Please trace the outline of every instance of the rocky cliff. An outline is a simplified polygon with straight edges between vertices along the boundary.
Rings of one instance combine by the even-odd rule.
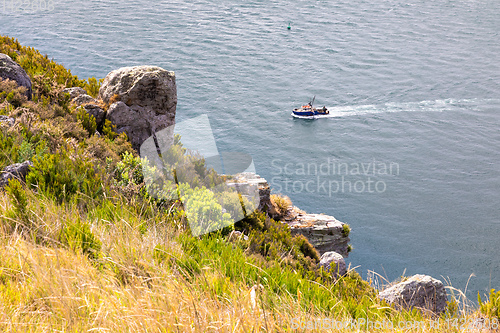
[[[290,226],[292,234],[303,234],[317,250],[321,254],[332,251],[336,252],[347,258],[349,251],[349,229],[348,225],[336,219],[332,216],[321,214],[310,214],[303,211],[296,207],[292,206],[283,217],[278,219]],[[278,210],[271,198],[271,188],[265,179],[254,173],[243,173],[236,176],[235,181],[238,185],[239,190],[243,195],[251,189],[258,188],[260,198],[259,209],[266,212],[272,217],[278,216]]]

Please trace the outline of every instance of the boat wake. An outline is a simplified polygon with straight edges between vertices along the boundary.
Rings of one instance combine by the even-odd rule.
[[[478,103],[478,99],[463,99],[459,100],[455,99],[444,99],[442,100],[426,101],[402,103],[389,103],[377,105],[340,106],[328,107],[329,114],[325,115],[305,116],[299,116],[292,113],[292,116],[296,118],[305,119],[333,118],[364,115],[369,114],[373,114],[399,112],[439,112],[456,110],[473,107]]]

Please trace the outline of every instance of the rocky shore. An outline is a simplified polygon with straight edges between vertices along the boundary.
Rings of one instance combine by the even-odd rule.
[[[110,72],[102,84],[97,98],[90,97],[84,89],[76,87],[66,88],[63,92],[68,93],[73,104],[84,109],[88,114],[94,117],[98,128],[107,120],[115,125],[118,133],[125,132],[136,151],[144,141],[158,131],[173,124],[175,120],[177,97],[174,73],[155,66],[137,66],[123,68]],[[243,173],[236,176],[233,183],[243,195],[257,188],[260,198],[259,209],[289,226],[292,234],[303,234],[321,255],[320,265],[328,269],[334,269],[337,277],[347,274],[344,260],[349,254],[349,235],[350,229],[348,225],[328,215],[307,213],[292,205],[284,214],[272,199],[270,186],[265,179],[254,173]],[[422,275],[416,275],[380,292],[379,298],[397,307],[410,308],[416,307],[435,313],[442,313],[446,308],[447,295],[442,282],[431,277]],[[14,81],[20,86],[26,87],[26,98],[31,99],[31,82],[26,72],[7,55],[0,54],[0,78]],[[32,165],[29,160],[24,163],[8,166],[0,174],[0,186],[4,186],[13,177],[23,179]],[[15,119],[3,116],[1,123],[11,127]]]

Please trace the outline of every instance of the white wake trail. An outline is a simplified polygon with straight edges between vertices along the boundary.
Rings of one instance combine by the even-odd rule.
[[[399,112],[436,112],[451,111],[455,109],[461,109],[477,105],[478,100],[474,99],[443,99],[441,100],[400,103],[389,103],[377,105],[360,105],[327,107],[330,112],[328,115],[323,115],[315,116],[315,118],[329,118],[355,116],[369,114],[373,114]]]

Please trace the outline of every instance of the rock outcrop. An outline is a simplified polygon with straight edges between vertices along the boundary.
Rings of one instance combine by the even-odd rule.
[[[156,132],[174,124],[177,101],[175,74],[156,66],[137,66],[135,67],[126,67],[110,72],[106,77],[101,85],[99,96],[105,103],[111,103],[106,116],[117,128],[117,132],[125,132],[134,147],[138,152],[142,143]]]
[[[70,99],[72,100],[79,96],[87,93],[83,88],[79,87],[73,87],[69,88],[66,88],[62,90],[63,93],[67,93],[70,95]]]
[[[325,270],[330,271],[334,274],[335,277],[344,276],[347,272],[346,264],[343,256],[336,252],[330,251],[331,252],[326,252],[321,255],[319,266],[325,267]]]
[[[442,282],[427,275],[415,275],[407,279],[380,292],[378,297],[397,308],[403,308],[408,309],[417,308],[437,314],[439,314],[445,311],[447,303],[447,294]]]
[[[95,118],[97,127],[99,130],[102,126],[105,118],[106,113],[100,106],[98,101],[86,93],[84,89],[80,87],[64,88],[63,92],[69,94],[71,99],[71,103],[77,106],[84,108],[87,113]]]
[[[15,122],[15,119],[4,115],[0,115],[0,124],[4,124],[9,127],[13,126]]]
[[[0,78],[5,79],[9,79],[14,81],[19,85],[17,86],[22,86],[26,88],[26,95],[29,101],[31,100],[32,94],[32,87],[31,89],[32,84],[30,79],[28,75],[20,65],[15,62],[6,54],[0,53]]]
[[[32,161],[24,161],[26,162],[13,164],[6,167],[4,169],[0,174],[0,187],[3,187],[7,185],[10,179],[16,178],[22,181],[24,181],[28,172],[33,165]]]
[[[85,94],[80,94],[74,98],[72,99],[72,103],[73,103],[80,106],[81,105],[89,103],[96,104],[97,104],[97,101],[92,97],[84,93]]]
[[[290,226],[292,234],[300,234],[304,235],[320,254],[331,251],[337,252],[344,257],[347,257],[349,253],[349,237],[345,230],[344,223],[337,220],[334,217],[322,214],[308,214],[296,207],[291,207],[282,221]],[[248,188],[250,193],[256,187],[258,188],[260,200],[258,208],[272,216],[278,215],[275,207],[271,200],[270,195],[271,190],[266,180],[255,173],[242,173],[235,176],[240,193],[245,194],[245,189]]]
[[[243,172],[245,173],[240,173],[234,176],[234,181],[226,183],[230,187],[237,188],[238,192],[245,196],[252,197],[254,193],[258,191],[259,197],[259,204],[257,208],[258,209],[263,211],[267,211],[267,208],[270,203],[270,189],[269,185],[265,179],[254,173],[250,172]]]
[[[331,216],[323,214],[309,214],[295,207],[293,207],[283,221],[290,226],[292,234],[301,234],[305,236],[313,246],[317,249],[320,254],[331,251],[337,252],[345,258],[349,255],[349,246],[350,239],[345,230],[344,223]]]

